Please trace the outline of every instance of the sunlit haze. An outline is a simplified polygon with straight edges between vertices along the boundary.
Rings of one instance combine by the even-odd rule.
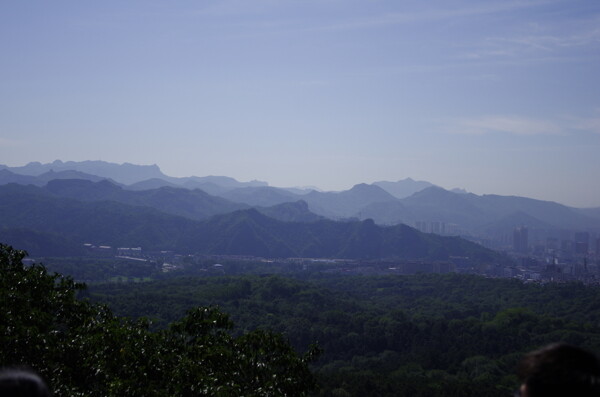
[[[327,190],[342,190],[358,183],[409,178],[425,180],[448,189],[459,187],[475,193],[526,196],[581,207],[600,206],[600,2],[587,0],[519,1],[232,1],[3,1],[0,6],[0,164],[19,166],[32,161],[102,160],[119,163],[158,164],[164,173],[173,176],[227,175],[242,181],[258,179],[275,186],[315,186]]]

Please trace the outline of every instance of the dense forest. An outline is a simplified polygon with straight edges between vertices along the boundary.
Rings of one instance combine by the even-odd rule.
[[[314,347],[300,357],[280,334],[260,330],[234,335],[230,332],[233,325],[227,315],[214,308],[195,307],[161,331],[152,331],[145,320],[132,320],[115,316],[106,306],[91,303],[75,296],[85,288],[68,277],[48,273],[42,265],[23,266],[24,252],[0,244],[0,367],[26,367],[40,373],[46,380],[56,396],[229,396],[238,395],[259,396],[306,395],[317,386],[314,377],[306,363],[319,353]]]
[[[509,279],[493,279],[461,274],[373,275],[343,275],[291,267],[273,274],[278,265],[237,263],[229,275],[199,271],[166,273],[156,278],[138,277],[145,272],[157,276],[155,265],[149,262],[69,259],[60,265],[64,271],[84,274],[93,279],[103,279],[118,267],[124,276],[108,282],[90,284],[87,288],[38,264],[24,266],[25,253],[0,245],[1,280],[0,287],[1,322],[0,365],[27,365],[39,371],[59,395],[300,395],[329,396],[509,396],[518,385],[514,367],[525,352],[555,341],[562,341],[600,352],[600,289],[576,283],[529,284]]]
[[[154,327],[162,328],[196,305],[217,305],[231,316],[239,333],[260,329],[282,333],[299,352],[315,341],[323,351],[321,358],[312,367],[319,381],[321,395],[498,396],[507,396],[518,386],[514,372],[517,361],[525,352],[555,341],[563,341],[600,352],[600,289],[577,284],[525,284],[517,280],[493,279],[464,275],[364,276],[321,275],[297,277],[265,275],[218,277],[189,277],[134,284],[111,283],[92,286],[87,293],[91,299],[107,303],[118,315],[151,318]]]

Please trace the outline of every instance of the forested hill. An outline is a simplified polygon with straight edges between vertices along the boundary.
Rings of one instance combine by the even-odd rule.
[[[22,238],[27,230],[37,232],[38,246],[44,246],[39,240],[44,235],[55,239],[59,237],[75,244],[89,243],[116,246],[139,246],[146,250],[172,250],[182,253],[249,255],[264,257],[308,257],[368,259],[383,258],[444,260],[451,256],[463,256],[490,263],[505,262],[506,258],[495,252],[457,237],[445,237],[423,233],[404,225],[381,227],[370,220],[346,222],[339,222],[322,219],[307,223],[285,222],[270,218],[253,209],[241,210],[213,217],[205,221],[197,221],[164,213],[149,207],[128,205],[111,201],[88,202],[58,197],[38,187],[10,184],[0,187],[0,217],[3,229],[0,234],[10,235],[11,230],[20,229]]]
[[[445,237],[422,233],[405,225],[382,227],[375,225],[372,220],[345,222],[339,222],[324,220],[308,223],[291,223],[278,221],[267,217],[254,210],[246,210],[215,217],[202,225],[198,235],[189,235],[195,241],[202,240],[206,251],[234,254],[244,252],[257,256],[276,257],[314,257],[376,259],[381,258],[427,259],[438,260],[447,259],[450,255],[476,258],[484,262],[498,262],[507,261],[504,257],[495,252],[457,237]]]

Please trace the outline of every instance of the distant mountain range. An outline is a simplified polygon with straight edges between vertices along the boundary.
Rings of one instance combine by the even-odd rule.
[[[119,183],[127,185],[149,179],[155,178],[168,180],[170,178],[163,174],[157,165],[136,165],[128,163],[121,164],[117,164],[100,161],[86,161],[78,162],[70,161],[64,162],[57,160],[51,163],[43,164],[39,162],[31,162],[24,166],[20,167],[8,167],[0,164],[0,169],[6,169],[17,174],[32,176],[38,176],[51,171],[55,172],[68,171],[76,171],[105,178],[112,179]]]
[[[178,178],[165,175],[157,165],[137,165],[128,163],[118,164],[101,161],[64,162],[57,160],[51,163],[44,164],[37,162],[33,162],[21,167],[9,167],[5,165],[0,165],[0,170],[6,170],[16,174],[37,177],[49,172],[75,171],[96,177],[112,180],[123,185],[133,185],[135,190],[140,190],[137,185],[142,182],[154,184],[153,188],[171,185],[176,185],[192,189],[201,188],[206,185],[214,185],[222,188],[229,189],[244,187],[267,186],[266,182],[257,181],[245,182],[239,182],[232,178],[223,176],[188,177]]]
[[[43,186],[50,181],[61,179],[81,179],[95,182],[103,180],[109,180],[116,184],[112,179],[95,175],[83,173],[83,172],[72,170],[67,170],[55,172],[54,170],[50,170],[38,175],[30,175],[18,174],[0,166],[0,185],[11,183],[30,185]]]
[[[199,177],[195,176],[178,178],[165,175],[157,165],[136,165],[128,163],[117,164],[100,161],[64,162],[57,160],[51,163],[43,164],[35,161],[20,167],[9,167],[5,165],[0,165],[0,184],[12,183],[31,184],[41,186],[53,179],[84,179],[96,181],[100,179],[108,179],[131,190],[141,190],[154,189],[167,186],[191,189],[200,189],[210,194],[220,195],[231,190],[250,187],[255,188],[268,186],[267,182],[260,181],[240,182],[231,177],[221,176],[209,176]],[[407,197],[433,184],[423,181],[414,181],[410,177],[396,182],[381,181],[371,184],[380,187],[396,198],[402,198]],[[321,191],[316,188],[309,188],[274,188],[297,195],[303,195],[313,191]],[[273,202],[269,204],[277,204]]]
[[[42,189],[57,196],[82,201],[109,201],[138,206],[150,207],[168,214],[181,216],[196,220],[206,219],[211,216],[251,207],[245,204],[232,202],[226,199],[211,195],[199,189],[189,190],[189,189],[167,186],[154,189],[135,191],[125,189],[106,180],[95,182],[79,179],[59,180],[49,181]]]
[[[50,164],[32,163],[22,167],[0,166],[0,185],[11,183],[38,186],[55,196],[89,202],[108,201],[129,205],[149,207],[166,214],[175,215],[198,221],[214,216],[251,208],[282,221],[311,222],[327,218],[335,220],[360,220],[373,219],[378,225],[397,225],[402,223],[413,226],[422,225],[443,224],[442,233],[495,238],[509,234],[515,227],[523,225],[542,230],[600,231],[600,208],[581,209],[571,208],[557,203],[513,196],[477,195],[458,189],[448,191],[425,181],[415,181],[409,178],[395,182],[381,181],[370,184],[359,184],[346,191],[334,192],[273,187],[262,181],[239,182],[230,177],[218,176],[175,178],[163,174],[157,166],[141,166],[127,163],[119,165],[100,161],[64,162],[58,160]]]
[[[260,211],[254,208],[244,209],[213,216],[201,221],[166,213],[151,206],[161,202],[149,199],[164,191],[170,192],[174,188],[160,188],[138,196],[136,191],[132,197],[120,187],[104,182],[70,181],[55,181],[44,187],[9,184],[0,186],[0,238],[9,243],[20,242],[25,248],[43,253],[61,251],[75,255],[84,243],[104,244],[114,246],[140,246],[147,250],[173,250],[184,253],[247,255],[266,257],[313,257],[363,259],[391,258],[406,259],[444,260],[452,256],[467,256],[488,263],[508,263],[507,257],[457,237],[445,237],[423,233],[404,225],[380,227],[371,220],[338,222],[322,218],[310,213],[306,202],[286,203]],[[93,199],[94,194],[131,202],[127,204],[115,200]],[[299,217],[309,217],[302,222],[296,221]],[[207,194],[196,190],[192,194]],[[179,194],[187,191],[179,188]],[[288,219],[279,220],[270,216]]]

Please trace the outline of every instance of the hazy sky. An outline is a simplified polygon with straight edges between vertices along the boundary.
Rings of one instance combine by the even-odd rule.
[[[411,178],[429,181],[447,188],[461,187],[478,194],[522,195],[578,206],[600,206],[600,0],[483,1],[223,0],[207,1],[56,1],[0,1],[0,164],[15,166],[31,161],[86,160],[158,164],[165,173],[174,176],[228,175],[243,181],[259,178],[275,186],[315,185],[326,190],[343,190],[357,183]]]

